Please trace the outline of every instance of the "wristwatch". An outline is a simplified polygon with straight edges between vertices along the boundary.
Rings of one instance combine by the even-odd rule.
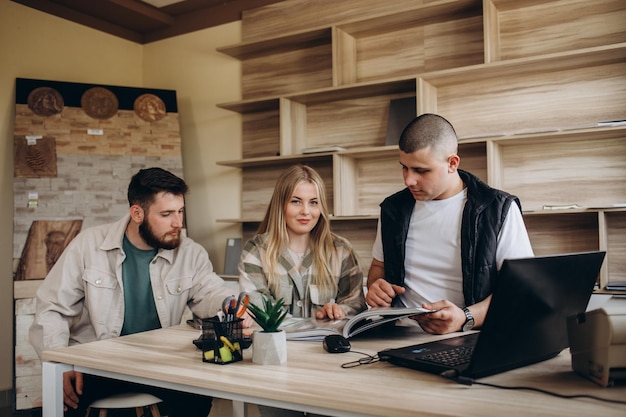
[[[475,322],[473,315],[467,307],[463,308],[466,318],[466,320],[462,327],[462,331],[468,331],[473,329]]]

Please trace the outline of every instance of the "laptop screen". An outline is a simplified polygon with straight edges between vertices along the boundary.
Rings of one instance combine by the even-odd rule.
[[[480,333],[468,373],[475,377],[480,377],[504,371],[544,360],[556,355],[568,346],[566,318],[585,310],[598,276],[606,252],[589,252],[510,260],[505,260],[501,269],[491,303]]]

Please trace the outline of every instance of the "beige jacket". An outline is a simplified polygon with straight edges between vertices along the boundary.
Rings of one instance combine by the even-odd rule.
[[[115,223],[85,229],[71,242],[45,279],[37,292],[36,316],[30,330],[30,340],[39,356],[45,350],[120,336],[124,315],[124,300],[122,278],[122,263],[125,257],[122,247],[122,241],[129,219],[128,215]],[[159,250],[150,266],[150,277],[157,311],[162,327],[180,324],[186,305],[199,317],[214,316],[221,307],[222,300],[233,292],[226,288],[222,279],[214,272],[206,250],[189,238],[183,238],[180,246],[173,250]]]

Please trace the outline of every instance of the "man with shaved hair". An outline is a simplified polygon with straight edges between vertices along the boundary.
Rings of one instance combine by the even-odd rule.
[[[425,332],[435,334],[442,334],[479,328],[483,323],[503,260],[534,256],[522,216],[521,205],[517,197],[490,187],[474,175],[459,168],[458,139],[453,126],[444,118],[435,114],[422,114],[409,123],[401,134],[399,142],[399,159],[406,188],[388,197],[382,202],[376,239],[373,248],[373,258],[368,276],[366,301],[371,306],[418,306],[437,311],[413,317]]]

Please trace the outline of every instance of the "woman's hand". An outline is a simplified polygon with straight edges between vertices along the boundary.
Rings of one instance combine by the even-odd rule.
[[[335,303],[326,303],[321,309],[316,312],[316,319],[323,319],[327,318],[333,320],[339,320],[345,318],[346,314],[343,308],[339,305]]]

